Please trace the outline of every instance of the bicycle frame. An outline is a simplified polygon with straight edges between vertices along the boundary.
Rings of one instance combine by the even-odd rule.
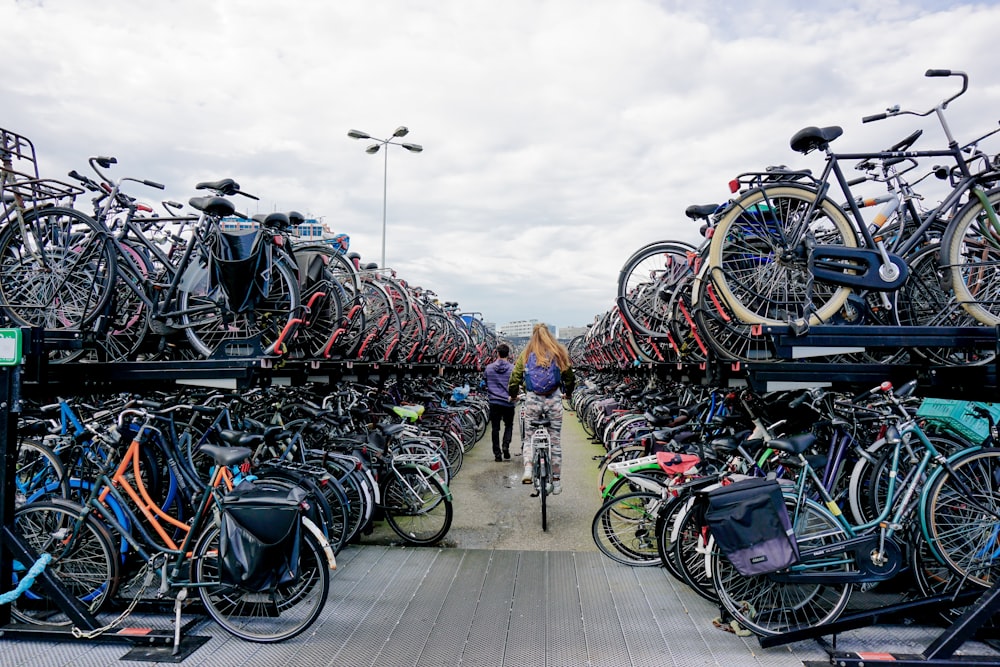
[[[901,566],[902,553],[892,540],[906,525],[905,518],[925,503],[925,495],[931,480],[923,481],[932,463],[940,464],[931,474],[931,478],[949,468],[950,461],[981,448],[976,446],[945,457],[928,438],[915,420],[909,419],[896,428],[890,428],[886,437],[893,447],[888,482],[887,501],[876,518],[864,523],[851,525],[803,454],[798,455],[803,469],[792,494],[785,494],[795,500],[795,515],[805,506],[808,491],[815,491],[846,536],[845,540],[800,552],[800,562],[785,572],[768,575],[778,581],[791,582],[854,582],[859,583],[885,580],[895,575]],[[897,490],[901,454],[908,436],[915,437],[924,450],[917,465],[907,475]],[[857,565],[859,569],[850,571],[817,573],[809,571],[818,566],[827,567],[838,562],[847,565]],[[922,515],[920,521],[924,536],[936,557],[940,559],[928,535]],[[855,559],[846,555],[849,551],[864,549],[868,561],[860,554]],[[839,554],[844,556],[837,561],[830,561]],[[793,525],[798,516],[792,516]],[[872,546],[871,554],[866,550]]]

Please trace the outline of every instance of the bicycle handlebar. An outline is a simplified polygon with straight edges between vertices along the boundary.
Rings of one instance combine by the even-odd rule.
[[[939,104],[924,112],[918,112],[907,110],[900,110],[899,105],[895,105],[886,110],[886,112],[863,117],[861,123],[866,123],[884,119],[890,116],[903,115],[914,115],[920,117],[927,116],[939,109],[946,109],[949,104],[967,91],[968,85],[968,75],[964,72],[956,70],[944,69],[928,69],[925,73],[925,77],[944,77],[957,76],[962,78],[962,86],[959,92],[946,99]]]

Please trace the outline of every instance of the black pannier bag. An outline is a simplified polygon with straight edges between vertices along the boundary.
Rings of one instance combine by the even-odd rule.
[[[752,477],[707,491],[706,523],[719,548],[740,574],[747,576],[763,574],[784,569],[799,561],[798,547],[778,480]]]
[[[299,575],[299,557],[301,522],[300,505],[307,493],[299,487],[276,490],[256,487],[250,482],[243,482],[224,497],[222,505],[219,552],[220,579],[222,583],[236,585],[244,589],[257,592],[269,590],[277,586],[294,583]]]
[[[268,245],[263,242],[263,234],[259,231],[238,234],[219,232],[212,241],[212,269],[211,274],[212,286],[221,288],[228,300],[230,310],[235,313],[242,313],[252,311],[268,292],[270,275]]]

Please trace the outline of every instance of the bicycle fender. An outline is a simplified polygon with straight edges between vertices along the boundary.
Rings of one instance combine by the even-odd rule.
[[[302,525],[314,535],[321,546],[327,558],[330,570],[336,570],[336,563],[335,556],[329,542],[323,534],[319,527],[310,519],[305,516],[301,516]]]

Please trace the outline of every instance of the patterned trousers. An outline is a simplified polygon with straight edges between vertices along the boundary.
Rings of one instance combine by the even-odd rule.
[[[529,467],[532,463],[533,451],[531,446],[530,437],[532,430],[530,422],[547,418],[550,422],[547,428],[549,436],[550,448],[549,456],[553,479],[559,479],[561,475],[562,452],[561,447],[561,430],[563,411],[561,391],[558,390],[546,397],[530,392],[526,392],[526,397],[521,409],[525,424],[525,440],[522,444],[522,453],[524,465]]]

